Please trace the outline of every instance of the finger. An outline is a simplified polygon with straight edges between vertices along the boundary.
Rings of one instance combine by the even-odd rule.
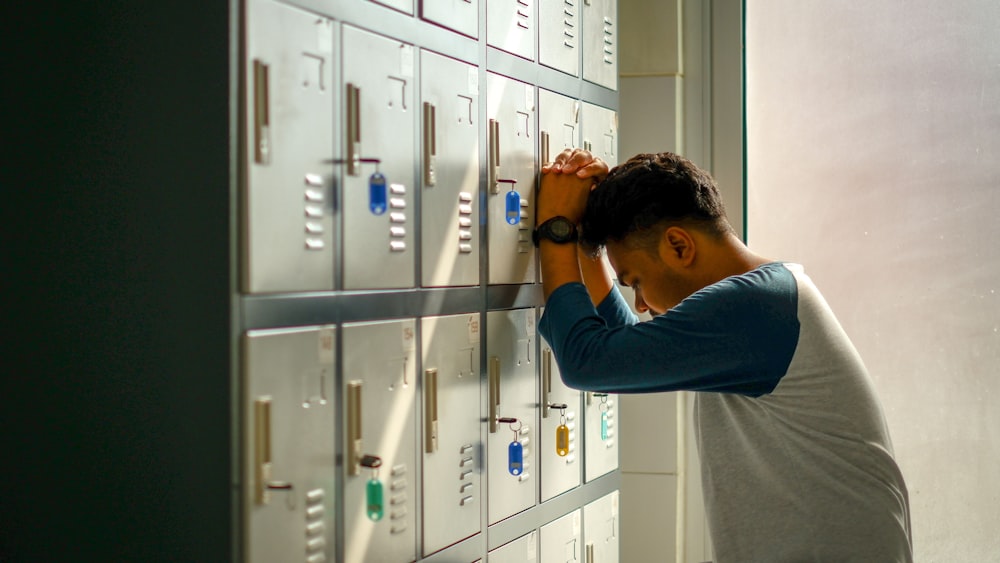
[[[603,181],[603,179],[607,177],[609,170],[608,165],[601,159],[595,156],[593,160],[576,171],[577,178],[592,178],[598,182]]]
[[[548,168],[552,171],[559,172],[563,170],[563,166],[571,159],[572,149],[563,149],[555,158],[552,163],[548,164]]]

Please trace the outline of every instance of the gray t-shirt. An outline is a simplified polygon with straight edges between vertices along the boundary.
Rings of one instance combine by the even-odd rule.
[[[666,313],[639,324],[616,289],[595,309],[581,283],[561,286],[550,297],[538,328],[552,347],[565,383],[573,388],[616,393],[637,393],[686,389],[696,391],[694,423],[701,458],[703,491],[716,561],[912,561],[907,489],[892,453],[892,447],[882,410],[862,361],[819,292],[799,265],[772,263],[701,289]]]

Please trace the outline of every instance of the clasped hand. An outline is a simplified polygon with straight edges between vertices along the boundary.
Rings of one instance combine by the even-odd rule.
[[[590,191],[608,175],[609,167],[603,160],[582,149],[564,149],[551,164],[543,165],[542,170],[543,174],[538,192],[536,219],[536,224],[540,224],[552,217],[559,216],[565,217],[575,224],[580,223]]]

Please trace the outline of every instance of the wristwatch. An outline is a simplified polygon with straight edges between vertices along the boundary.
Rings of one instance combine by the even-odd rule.
[[[561,216],[556,216],[547,220],[533,230],[532,237],[533,244],[537,248],[542,238],[544,238],[560,244],[574,242],[578,240],[578,235],[575,224],[565,217]]]

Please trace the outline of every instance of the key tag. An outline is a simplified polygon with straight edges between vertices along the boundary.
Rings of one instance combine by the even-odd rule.
[[[497,182],[509,183],[511,187],[510,191],[505,195],[505,218],[509,225],[518,225],[521,221],[521,195],[515,190],[516,180],[510,179],[502,179]]]
[[[508,445],[508,470],[511,475],[517,476],[521,474],[523,470],[523,447],[519,440],[519,431],[521,428],[521,423],[515,419],[517,423],[516,429],[511,421],[509,428],[514,432],[514,440]]]
[[[601,402],[599,408],[601,412],[601,439],[605,441],[608,440],[609,430],[608,424],[609,416],[608,412],[610,408],[608,401],[607,394],[601,394]]]
[[[378,469],[382,463],[380,457],[369,455],[364,455],[359,465],[372,469],[372,475],[366,484],[366,512],[369,519],[376,522],[382,519],[384,512],[384,504],[383,485],[378,479]]]
[[[380,215],[384,214],[387,208],[387,182],[385,176],[378,171],[378,164],[376,164],[376,170],[369,178],[369,207],[371,212],[375,215]]]
[[[569,429],[566,425],[566,415],[565,413],[566,405],[562,405],[560,409],[560,423],[556,430],[556,452],[558,456],[563,457],[567,456],[569,452]]]

